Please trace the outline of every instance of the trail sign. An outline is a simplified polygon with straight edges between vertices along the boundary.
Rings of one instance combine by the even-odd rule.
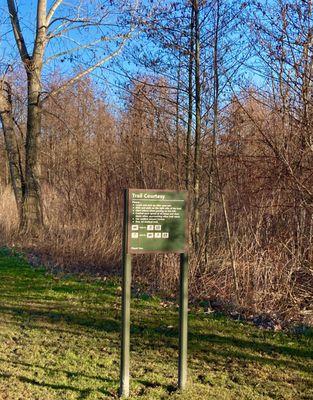
[[[129,189],[127,205],[128,206],[127,243],[127,252],[131,254],[144,253],[169,253],[182,253],[186,252],[186,234],[187,230],[186,207],[186,192],[181,191],[149,190]]]
[[[187,250],[188,246],[187,209],[187,193],[183,191],[163,190],[125,189],[124,204],[123,245],[123,277],[122,302],[121,362],[120,367],[120,389],[119,393],[121,397],[129,397],[130,333],[130,309],[131,287],[131,268],[132,254],[153,253],[180,253],[180,294],[179,299],[180,305],[179,316],[179,349],[178,372],[178,387],[183,390],[187,381],[187,331],[188,309],[188,259]]]

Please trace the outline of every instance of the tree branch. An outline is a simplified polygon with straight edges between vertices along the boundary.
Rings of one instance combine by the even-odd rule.
[[[33,58],[36,63],[42,63],[43,54],[46,41],[46,6],[47,0],[38,0],[37,13],[37,19],[36,36],[34,46],[33,54]]]
[[[62,56],[68,55],[75,52],[80,50],[89,48],[90,49],[97,44],[102,42],[109,41],[117,40],[125,37],[123,36],[125,35],[118,35],[116,36],[111,38],[103,36],[101,38],[85,44],[80,44],[79,46],[71,48],[62,52],[58,53],[55,54],[49,57],[45,60],[45,64],[49,63],[52,60]]]
[[[25,42],[21,29],[18,16],[17,13],[14,0],[7,0],[8,7],[10,15],[11,23],[13,29],[14,35],[20,55],[23,62],[27,62],[30,58]]]
[[[46,18],[47,24],[48,27],[49,25],[51,20],[55,12],[60,5],[63,1],[64,0],[55,0],[55,1],[51,7],[47,15],[47,20]]]
[[[83,77],[87,75],[106,62],[107,62],[119,54],[125,45],[126,41],[129,37],[130,33],[126,35],[125,35],[124,39],[115,51],[110,54],[106,57],[100,60],[92,66],[81,72],[56,89],[51,91],[41,102],[45,102],[48,98],[49,97],[54,95],[58,93],[64,89],[66,87],[74,83]]]

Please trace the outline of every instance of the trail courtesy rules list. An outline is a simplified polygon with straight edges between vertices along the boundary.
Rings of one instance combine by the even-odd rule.
[[[127,248],[128,252],[133,254],[140,253],[165,253],[169,252],[174,253],[182,253],[186,252],[186,243],[187,217],[186,213],[187,203],[187,193],[183,191],[150,190],[128,189],[128,201]]]

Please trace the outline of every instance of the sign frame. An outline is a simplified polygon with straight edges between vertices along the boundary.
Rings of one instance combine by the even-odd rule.
[[[189,225],[189,217],[188,219],[189,211],[188,207],[189,203],[189,198],[188,193],[186,190],[156,189],[140,189],[130,188],[126,190],[126,196],[127,202],[126,206],[128,207],[127,212],[128,219],[127,222],[127,230],[126,241],[127,239],[126,248],[128,254],[164,254],[168,253],[177,254],[188,253],[189,247],[188,239]],[[185,204],[184,213],[185,223],[185,227],[184,248],[181,250],[137,250],[131,249],[131,237],[130,239],[131,225],[130,215],[132,202],[131,195],[133,193],[142,193],[140,192],[163,193],[169,192],[172,193],[184,193],[185,197],[184,206]]]

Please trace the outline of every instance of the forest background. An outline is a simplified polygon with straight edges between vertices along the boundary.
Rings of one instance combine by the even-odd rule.
[[[224,0],[202,1],[197,0],[157,2],[81,1],[68,2],[38,1],[0,2],[1,18],[0,66],[1,70],[0,111],[3,133],[0,137],[0,241],[4,244],[21,247],[29,252],[33,259],[60,272],[92,272],[101,275],[120,271],[123,190],[128,187],[188,190],[190,197],[190,294],[193,301],[206,301],[208,306],[240,310],[247,315],[261,313],[279,316],[284,321],[312,322],[313,270],[313,26],[311,0],[241,1]],[[178,286],[177,257],[172,255],[139,257],[135,259],[134,283],[173,297]],[[43,4],[51,12],[49,24],[40,25],[40,8]],[[29,121],[37,114],[35,133]]]

